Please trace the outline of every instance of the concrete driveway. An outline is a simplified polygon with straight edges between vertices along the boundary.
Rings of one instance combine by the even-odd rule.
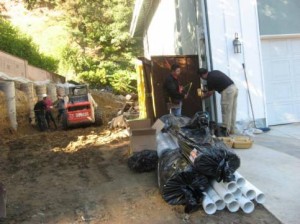
[[[271,131],[253,136],[254,144],[250,149],[234,149],[241,158],[241,166],[238,170],[244,177],[266,194],[266,200],[265,207],[284,224],[296,224],[300,223],[300,168],[300,123],[294,123],[294,124],[271,126]]]

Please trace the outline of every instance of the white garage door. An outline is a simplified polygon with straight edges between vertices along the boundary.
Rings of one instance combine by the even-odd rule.
[[[299,38],[279,39],[274,39],[262,40],[262,52],[265,82],[267,114],[268,124],[271,125],[282,124],[296,122],[300,122],[300,36]]]

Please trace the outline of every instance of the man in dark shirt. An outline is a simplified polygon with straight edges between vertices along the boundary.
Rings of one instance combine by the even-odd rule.
[[[48,94],[43,94],[42,97],[43,95],[43,100],[46,106],[45,116],[47,123],[49,129],[50,127],[50,122],[51,120],[54,125],[55,129],[57,129],[57,126],[51,111],[53,107],[53,105],[52,100],[46,95]]]
[[[214,70],[210,72],[205,68],[201,68],[198,72],[202,79],[206,80],[208,92],[204,93],[203,98],[210,97],[216,91],[221,94],[221,98],[222,120],[222,126],[225,131],[225,135],[234,134],[235,129],[236,115],[237,104],[238,90],[233,81],[226,75],[222,71]]]
[[[47,128],[48,127],[46,122],[45,115],[46,109],[46,105],[43,100],[39,100],[35,105],[34,107],[35,117],[38,124],[38,126],[40,130],[41,131],[45,131]]]
[[[187,98],[187,96],[184,92],[183,86],[180,83],[178,79],[180,75],[181,69],[180,71],[180,66],[174,63],[171,67],[171,73],[166,79],[163,86],[165,94],[165,96],[168,108],[170,110],[170,114],[172,114],[175,116],[181,116],[182,102],[183,99]]]

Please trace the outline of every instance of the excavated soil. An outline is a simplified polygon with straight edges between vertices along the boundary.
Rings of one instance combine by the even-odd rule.
[[[25,106],[18,106],[18,110],[23,111],[24,115],[20,119],[25,123],[23,128],[26,132],[9,133],[9,127],[0,125],[2,132],[8,135],[1,135],[0,148],[0,181],[5,185],[7,193],[7,218],[0,221],[0,223],[11,224],[48,224],[87,223],[91,224],[106,223],[137,223],[169,224],[182,223],[206,223],[219,224],[223,223],[276,224],[280,222],[262,206],[256,205],[255,211],[251,214],[246,214],[240,211],[236,213],[230,213],[226,210],[220,211],[213,215],[206,215],[201,209],[191,214],[184,214],[184,206],[170,206],[162,198],[158,190],[156,172],[142,173],[133,173],[127,166],[129,140],[127,131],[122,129],[111,131],[105,125],[101,127],[89,127],[72,129],[65,131],[59,129],[45,132],[39,132],[27,122]],[[123,100],[118,97],[106,93],[105,97],[94,97],[97,103],[102,106],[105,121],[114,116],[123,105]],[[18,103],[23,104],[26,100],[20,97]],[[0,91],[0,103],[3,103],[3,95]],[[3,116],[1,121],[6,121]]]

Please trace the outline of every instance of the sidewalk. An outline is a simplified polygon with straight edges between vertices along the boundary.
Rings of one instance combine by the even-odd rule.
[[[266,203],[263,205],[284,224],[298,224],[300,219],[300,177],[299,173],[300,169],[300,123],[295,123],[295,124],[272,126],[270,132],[255,135],[254,140],[254,145],[249,149],[237,149],[235,150],[241,159],[241,166],[238,170],[244,177],[265,193],[266,197]]]

